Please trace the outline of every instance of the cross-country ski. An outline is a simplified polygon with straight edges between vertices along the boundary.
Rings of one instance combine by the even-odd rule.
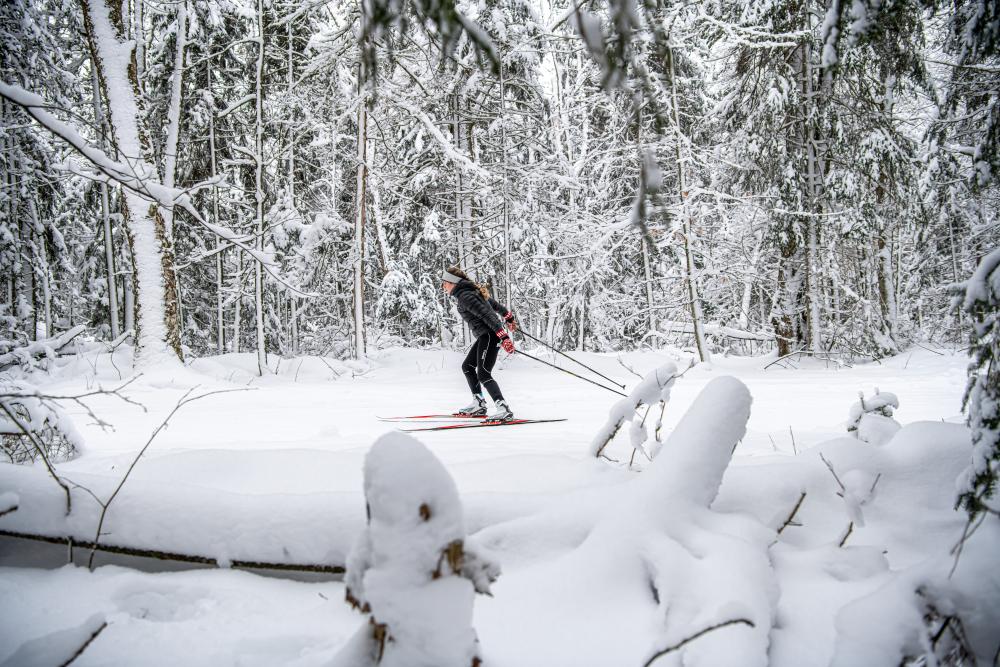
[[[497,421],[487,420],[475,423],[453,424],[416,428],[405,428],[400,430],[408,432],[458,430],[463,429],[489,427],[510,426],[556,422],[566,421],[566,419],[509,419],[511,420]]]

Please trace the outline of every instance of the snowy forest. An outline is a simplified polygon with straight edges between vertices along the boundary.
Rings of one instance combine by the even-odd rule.
[[[449,3],[246,2],[54,3],[19,0],[3,7],[3,245],[0,266],[5,337],[25,342],[82,324],[106,341],[135,330],[140,351],[155,358],[166,350],[180,358],[251,350],[263,356],[308,353],[353,357],[400,342],[413,346],[462,344],[463,331],[437,285],[442,267],[459,264],[512,308],[533,334],[564,349],[604,351],[668,342],[696,346],[702,360],[714,352],[809,351],[880,359],[918,340],[960,342],[966,334],[946,287],[965,280],[998,240],[996,14],[993,4],[769,2],[583,4],[471,2],[457,14]]]
[[[0,664],[423,665],[1000,665],[1000,520],[1000,3],[984,0],[9,0],[0,6],[0,606],[20,611],[20,621],[0,623]],[[503,305],[515,345],[497,369],[519,416],[546,423],[514,430],[400,435],[428,415],[454,427],[464,392],[459,359],[477,340],[441,278],[457,266]],[[274,613],[290,617],[299,629],[273,630]],[[45,616],[61,590],[69,601],[57,615]],[[175,623],[175,635],[148,630],[152,621]],[[179,561],[219,570],[177,571]]]

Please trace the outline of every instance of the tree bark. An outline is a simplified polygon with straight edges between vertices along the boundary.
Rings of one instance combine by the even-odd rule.
[[[135,320],[136,368],[146,368],[161,363],[182,359],[179,335],[173,250],[164,222],[157,205],[131,190],[124,190],[121,211],[133,260],[134,288],[138,294]],[[120,5],[110,5],[104,0],[80,0],[93,62],[106,105],[112,138],[121,156],[130,160],[136,172],[155,179],[151,156],[151,144],[145,122],[138,78],[135,43],[128,43]],[[127,61],[121,57],[128,53]]]
[[[112,229],[110,217],[110,202],[107,182],[102,182],[99,186],[101,202],[102,221],[107,279],[109,319],[112,340],[117,339],[121,333],[118,305],[117,285],[114,256],[114,247]],[[100,88],[96,70],[92,69],[93,87],[93,103],[96,123],[99,129],[97,133],[98,147],[102,150],[106,150],[106,142],[105,131],[107,122],[101,101]]]
[[[355,343],[355,357],[359,359],[366,355],[364,312],[365,244],[365,231],[368,171],[367,173],[367,101],[364,92],[365,73],[363,64],[359,64],[358,90],[359,96],[359,103],[357,121],[357,171],[356,180],[353,261],[353,315]]]
[[[676,156],[678,175],[678,191],[682,212],[682,230],[684,249],[684,261],[690,308],[696,344],[701,362],[710,362],[711,358],[704,332],[702,306],[699,294],[692,249],[691,215],[689,209],[682,149],[683,137],[680,126],[675,76],[673,48],[668,50],[673,117],[676,143]]]
[[[256,249],[263,253],[265,228],[264,211],[263,166],[263,77],[265,49],[264,10],[262,0],[257,0],[257,5],[258,51],[255,72],[255,142],[254,147],[255,177],[256,227]],[[254,258],[254,287],[255,303],[256,347],[259,374],[263,375],[267,369],[266,345],[264,323],[264,291],[262,266],[260,260]]]

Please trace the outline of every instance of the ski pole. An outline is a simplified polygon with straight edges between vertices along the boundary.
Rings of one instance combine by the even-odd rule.
[[[622,396],[628,397],[623,393],[577,374],[529,354],[515,349],[515,353],[523,356],[551,367],[588,382],[595,385]]]
[[[524,331],[519,329],[518,331],[524,336],[547,347],[557,353],[573,361],[601,377],[607,380],[616,386],[625,389],[625,385],[620,384],[611,379],[592,368],[543,341]]]

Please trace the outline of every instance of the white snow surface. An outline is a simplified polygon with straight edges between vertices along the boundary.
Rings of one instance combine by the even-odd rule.
[[[566,422],[414,434],[442,466],[436,473],[406,458],[402,436],[391,436],[391,464],[422,478],[446,472],[455,486],[433,486],[463,506],[448,531],[468,534],[467,549],[503,566],[490,597],[475,596],[473,624],[486,666],[641,665],[654,653],[712,625],[739,619],[750,621],[717,629],[656,660],[655,665],[883,665],[920,650],[925,597],[935,600],[942,614],[960,613],[971,646],[985,664],[996,653],[1000,623],[1000,530],[994,516],[986,519],[956,559],[951,551],[965,528],[965,515],[954,510],[955,480],[970,463],[970,441],[960,411],[967,357],[916,350],[877,363],[838,369],[807,361],[797,370],[763,367],[773,358],[722,358],[694,367],[672,385],[663,425],[664,445],[654,459],[627,464],[633,446],[625,428],[605,450],[618,464],[593,458],[589,447],[619,397],[518,356],[502,361],[496,375],[518,417],[567,418]],[[177,413],[140,460],[108,512],[101,542],[235,560],[342,565],[366,524],[363,472],[366,455],[379,437],[409,423],[389,424],[375,417],[446,412],[467,402],[460,352],[391,349],[357,365],[312,358],[281,360],[272,375],[255,379],[253,354],[225,355],[142,375],[123,391],[146,410],[107,395],[86,399],[95,413],[115,427],[102,431],[78,405],[62,403],[88,447],[79,458],[56,466],[73,484],[73,511],[66,517],[64,494],[41,466],[0,465],[0,496],[19,509],[0,518],[0,530],[93,540],[100,507],[156,427],[185,393],[245,388],[196,401]],[[74,665],[330,665],[365,618],[344,603],[344,583],[289,580],[224,569],[141,571],[115,564],[86,569],[86,554],[76,549],[76,565],[36,567],[34,543],[0,537],[0,663],[81,641],[101,618],[109,624]],[[130,368],[129,350],[121,348],[30,379],[51,394],[67,395],[121,384],[119,370]],[[900,406],[892,415],[903,427],[879,447],[845,435],[846,417],[860,390],[891,386]],[[672,362],[686,368],[688,359],[665,351],[613,355],[583,354],[581,360],[631,388],[636,380],[617,360],[644,374]]]

